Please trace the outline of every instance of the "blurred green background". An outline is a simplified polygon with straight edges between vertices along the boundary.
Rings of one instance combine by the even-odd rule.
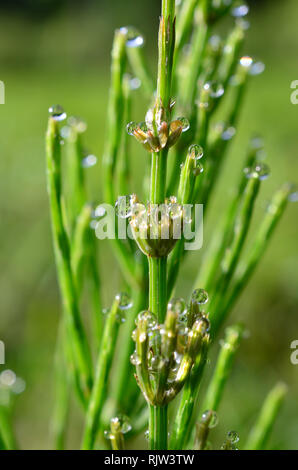
[[[88,1],[18,1],[0,2],[0,80],[4,81],[6,89],[6,104],[0,106],[1,134],[1,153],[0,208],[1,212],[0,335],[6,346],[6,366],[16,371],[27,383],[26,391],[18,398],[15,413],[15,425],[18,438],[23,448],[50,448],[48,423],[51,415],[53,364],[56,331],[60,308],[52,251],[45,178],[44,138],[48,107],[54,103],[61,103],[69,113],[84,117],[88,123],[86,138],[90,150],[98,156],[102,154],[109,75],[110,50],[114,28],[133,24],[143,31],[146,38],[146,52],[154,65],[159,8],[159,1],[146,0]],[[273,432],[270,448],[298,449],[298,415],[297,406],[298,384],[298,367],[290,363],[290,342],[298,337],[298,264],[297,233],[298,205],[291,203],[258,270],[230,318],[243,320],[251,334],[242,344],[221,408],[218,434],[222,435],[230,429],[237,429],[244,440],[264,397],[277,380],[283,380],[290,386],[287,400]],[[218,215],[229,197],[231,187],[241,165],[249,137],[256,131],[264,136],[272,175],[264,184],[258,204],[255,225],[262,215],[262,211],[273,190],[286,180],[298,182],[297,133],[298,107],[290,103],[290,83],[298,78],[297,55],[298,45],[297,26],[298,4],[296,0],[251,2],[251,25],[243,52],[265,61],[266,72],[251,82],[239,128],[212,204],[211,218],[205,226],[205,247],[217,223]],[[101,256],[104,288],[104,303],[108,305],[120,280],[118,269],[106,242],[102,242],[105,255]],[[179,294],[188,295],[201,255],[190,258],[180,277]],[[88,170],[91,182],[90,198],[100,199],[101,182],[100,165]],[[76,411],[73,416],[69,446],[76,448],[81,430],[81,415]],[[135,156],[135,173],[141,172],[145,154]],[[135,110],[136,120],[141,120],[146,108],[140,104]]]

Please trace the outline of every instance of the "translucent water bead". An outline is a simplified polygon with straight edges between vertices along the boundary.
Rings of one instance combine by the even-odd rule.
[[[188,150],[188,155],[189,153],[190,157],[196,160],[198,160],[202,158],[204,154],[203,149],[199,144],[194,144],[190,146]]]
[[[95,155],[91,154],[90,154],[83,158],[81,163],[83,168],[90,168],[97,164],[97,157]]]
[[[224,88],[222,84],[214,80],[206,83],[205,82],[204,89],[207,91],[209,91],[210,97],[214,99],[217,99],[221,97],[224,93]]]
[[[172,310],[171,311],[180,315],[184,312],[186,307],[185,300],[182,298],[172,298],[168,304],[168,310]]]
[[[232,8],[231,12],[232,16],[236,17],[237,18],[246,16],[249,12],[249,8],[247,4],[241,1],[237,2],[236,2],[235,6]]]
[[[207,303],[209,299],[208,294],[204,289],[199,288],[194,290],[191,297],[191,301],[200,305],[203,305]]]
[[[121,218],[126,218],[130,217],[133,213],[133,208],[134,196],[132,195],[129,195],[125,196],[121,196],[116,202],[115,207],[116,211],[116,215],[120,217]]]
[[[122,292],[116,295],[116,299],[118,300],[119,304],[118,308],[121,310],[126,310],[132,307],[133,303],[130,295],[124,292]]]
[[[243,56],[240,60],[240,65],[244,67],[250,67],[253,63],[253,59],[249,56]]]
[[[68,120],[68,124],[73,128],[79,133],[81,133],[85,132],[87,128],[87,124],[82,118],[75,116],[70,116]]]
[[[120,28],[121,32],[126,35],[127,40],[126,41],[126,46],[130,48],[134,48],[141,47],[144,45],[144,37],[140,34],[138,30],[132,27],[128,26],[129,27],[124,27]]]
[[[182,125],[182,132],[186,132],[190,128],[190,124],[187,118],[183,117],[179,117],[178,116],[177,121],[180,121]]]
[[[258,179],[263,180],[267,179],[270,174],[270,169],[268,165],[264,163],[258,163],[250,167],[244,168],[244,172],[247,178],[260,178]]]
[[[296,185],[292,184],[291,186],[290,184],[290,192],[288,198],[289,201],[292,202],[298,202],[298,185]]]
[[[130,421],[128,417],[124,415],[119,415],[119,416],[111,418],[110,422],[111,426],[111,429],[114,429],[123,434],[125,434],[131,431],[132,427],[130,423]]]
[[[57,121],[61,121],[66,119],[67,115],[64,109],[61,105],[52,105],[49,109],[49,113],[52,118]]]
[[[231,444],[237,444],[235,443],[239,442],[239,434],[235,431],[229,431],[227,435],[227,439],[229,440]]]
[[[212,410],[206,410],[202,415],[201,419],[202,423],[205,423],[209,425],[207,426],[211,429],[217,426],[218,422],[218,416],[216,412]]]

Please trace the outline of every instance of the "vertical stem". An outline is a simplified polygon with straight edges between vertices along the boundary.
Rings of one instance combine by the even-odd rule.
[[[160,152],[152,154],[151,167],[151,172],[150,195],[150,201],[154,204],[162,204],[165,198],[166,186],[167,161],[168,149],[164,148]]]
[[[165,112],[166,118],[169,122],[173,62],[173,58],[175,43],[175,0],[162,0],[162,14],[160,22],[158,45],[158,64],[157,95],[155,109],[155,117],[159,115],[162,108]],[[148,257],[149,269],[149,309],[156,314],[159,322],[163,322],[166,313],[167,297],[167,281],[166,277],[167,267],[167,257],[157,258],[152,258]],[[166,189],[167,155],[168,151],[165,147],[160,152],[152,154],[150,194],[150,202],[154,204],[159,204],[164,201]],[[167,407],[157,407],[150,405],[149,435],[150,449],[167,449]]]
[[[150,450],[167,450],[167,406],[162,406],[164,407],[150,405],[149,426],[149,444]]]
[[[96,374],[94,384],[92,391],[86,416],[82,447],[83,450],[92,450],[94,447],[98,431],[100,417],[106,397],[107,383],[112,364],[119,327],[119,322],[117,318],[119,302],[116,298],[113,304],[110,312],[105,324],[101,346],[98,357],[96,368]]]
[[[149,271],[149,310],[153,312],[157,316],[159,324],[163,322],[165,317],[167,304],[167,257],[160,258],[156,258],[148,257]]]

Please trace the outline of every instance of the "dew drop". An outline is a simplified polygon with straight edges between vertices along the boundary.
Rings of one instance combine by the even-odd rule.
[[[222,84],[216,81],[210,81],[204,84],[204,89],[209,92],[211,98],[216,99],[220,98],[224,93],[224,88]]]
[[[116,214],[121,218],[127,218],[131,216],[133,212],[133,199],[132,195],[126,195],[128,196],[123,196],[119,197],[115,204]]]
[[[290,192],[288,198],[289,201],[292,202],[298,202],[298,185],[291,184],[293,185],[290,186]]]
[[[138,128],[138,124],[136,122],[132,121],[128,123],[126,129],[128,134],[130,135],[134,135],[134,131]]]
[[[100,218],[106,215],[106,209],[101,205],[99,205],[95,208],[94,213],[94,217]]]
[[[202,158],[204,154],[203,149],[199,144],[194,144],[189,147],[188,152],[191,158],[198,160]]]
[[[72,117],[69,117],[68,122],[69,126],[73,127],[78,133],[82,133],[86,131],[87,127],[87,125],[85,121],[82,118],[74,116],[70,116]]]
[[[54,120],[59,121],[65,120],[67,116],[66,112],[65,112],[63,107],[59,105],[54,105],[50,107],[49,110],[50,115]]]
[[[149,430],[146,430],[144,434],[146,440],[149,441]]]
[[[183,117],[178,117],[177,120],[181,122],[182,126],[182,132],[186,132],[190,128],[190,124],[187,118]]]
[[[113,425],[118,428],[121,433],[124,434],[128,433],[132,428],[129,418],[125,415],[120,415],[111,419],[111,426],[113,426]]]
[[[240,60],[240,65],[244,67],[250,67],[253,63],[253,59],[249,56],[243,56]]]
[[[135,28],[131,27],[123,27],[119,29],[124,35],[125,33],[127,38],[126,42],[126,46],[132,48],[142,47],[144,43],[144,39],[143,37]]]
[[[97,162],[97,157],[95,155],[91,154],[83,158],[81,163],[83,168],[89,168],[95,166]]]
[[[230,126],[223,131],[221,136],[222,140],[227,141],[231,140],[234,136],[236,133],[236,129],[234,127]]]
[[[91,220],[89,226],[90,224],[90,228],[93,230],[97,230],[96,229],[98,225],[98,220]]]
[[[218,422],[218,416],[216,412],[212,410],[206,410],[202,415],[201,421],[204,423],[208,424],[208,427],[211,429],[217,426]]]
[[[141,80],[138,78],[137,77],[133,77],[130,81],[129,83],[130,85],[130,89],[132,90],[136,90],[140,88],[141,84]]]
[[[138,125],[138,126],[142,131],[146,133],[148,130],[148,128],[146,122],[140,122]]]
[[[146,321],[148,326],[148,328],[153,328],[157,326],[157,321],[156,317],[153,313],[148,310],[144,310],[138,314],[138,316],[136,320],[136,324],[138,324],[139,321]]]
[[[253,137],[250,142],[250,145],[253,149],[258,150],[263,149],[264,145],[264,141],[262,137],[257,135]]]
[[[175,106],[176,102],[176,99],[172,98],[170,101],[170,109],[171,109]]]
[[[237,18],[246,16],[249,12],[249,8],[247,4],[241,2],[237,2],[239,3],[233,8],[231,12],[232,16],[237,17]]]
[[[201,163],[197,163],[196,167],[193,169],[193,173],[196,177],[197,176],[203,172],[204,170],[203,165]]]
[[[259,75],[263,73],[265,69],[265,64],[263,62],[259,61],[258,62],[254,62],[251,67],[249,73],[254,76]]]
[[[104,432],[104,436],[106,439],[113,440],[115,439],[115,437],[113,433],[111,431],[105,430]]]
[[[7,387],[12,387],[15,383],[17,378],[15,373],[12,370],[8,369],[3,371],[2,371],[0,375],[0,384]]]
[[[22,379],[23,378],[17,377],[11,388],[13,393],[17,394],[18,395],[24,392],[26,388],[26,382]]]
[[[175,202],[168,204],[169,215],[172,220],[175,220],[180,218],[181,216],[182,218],[183,211],[182,206],[179,204]]]
[[[60,134],[63,139],[65,139],[69,138],[71,134],[71,130],[69,126],[63,126],[60,131]]]
[[[210,323],[209,319],[205,316],[204,316],[199,320],[201,325],[201,330],[203,334],[205,334],[209,331],[210,327]]]
[[[137,366],[141,364],[141,360],[139,356],[138,356],[136,352],[134,352],[130,357],[130,362],[135,366]]]
[[[258,179],[263,180],[267,179],[270,174],[270,170],[267,164],[263,163],[258,163],[252,167],[248,167],[244,169],[244,172],[247,178],[260,178]]]
[[[126,310],[132,307],[133,303],[130,295],[124,292],[122,292],[118,294],[117,293],[116,298],[119,303],[119,304],[118,308],[121,310]]]
[[[170,310],[179,315],[181,315],[184,311],[186,306],[185,301],[183,298],[172,298],[168,304],[168,310]]]
[[[203,289],[199,288],[194,290],[191,297],[191,301],[200,304],[198,305],[203,305],[207,303],[208,301],[208,293]]]
[[[227,435],[227,439],[233,444],[236,444],[239,440],[239,434],[235,431],[229,431]]]

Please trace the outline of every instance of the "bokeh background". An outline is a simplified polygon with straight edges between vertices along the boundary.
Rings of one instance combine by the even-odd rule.
[[[86,140],[91,151],[100,157],[103,145],[109,74],[110,50],[114,28],[125,25],[134,25],[144,32],[148,57],[152,65],[156,56],[156,37],[160,2],[149,0],[97,0],[91,1],[31,0],[0,1],[0,78],[6,85],[6,104],[0,106],[0,161],[1,259],[0,282],[0,339],[6,343],[6,365],[26,380],[26,391],[17,400],[14,419],[17,435],[22,447],[27,449],[50,448],[49,423],[53,393],[53,358],[57,325],[60,309],[51,242],[45,178],[44,138],[48,107],[54,103],[61,103],[69,113],[82,116],[88,123]],[[230,429],[239,429],[244,439],[267,392],[280,379],[290,386],[286,403],[277,421],[270,443],[271,448],[298,449],[298,367],[290,363],[290,342],[298,337],[298,263],[297,234],[298,204],[289,204],[288,209],[256,274],[234,310],[230,320],[241,319],[251,333],[242,345],[221,407],[218,431],[221,435]],[[296,0],[251,1],[251,25],[243,52],[266,62],[266,71],[250,83],[238,133],[220,180],[220,185],[212,202],[212,211],[205,234],[205,245],[216,226],[219,212],[229,197],[229,190],[239,169],[250,134],[257,132],[265,137],[268,162],[273,170],[271,176],[263,185],[252,233],[273,190],[286,180],[298,182],[297,133],[298,107],[290,103],[291,82],[298,79],[297,55],[298,45],[297,25],[298,5]],[[103,259],[104,302],[108,305],[120,278],[113,256],[105,243]],[[181,275],[180,294],[187,295],[200,257],[187,264]],[[100,164],[89,170],[91,198],[100,199],[101,179]],[[69,446],[77,447],[82,423],[80,412],[73,412]],[[141,103],[135,110],[137,120],[141,120],[146,108]],[[143,154],[135,158],[136,175],[142,167]]]

